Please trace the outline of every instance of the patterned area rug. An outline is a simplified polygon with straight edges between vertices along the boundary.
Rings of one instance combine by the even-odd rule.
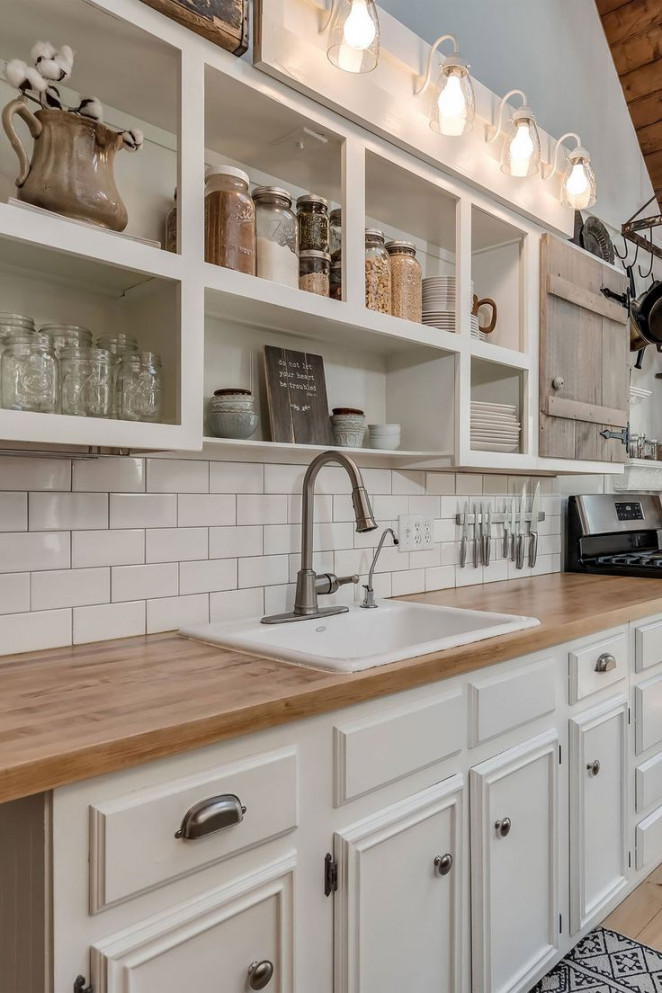
[[[607,929],[599,927],[590,933],[539,983],[535,986],[531,993],[573,993],[578,990],[584,993],[662,993],[662,954],[629,938]]]

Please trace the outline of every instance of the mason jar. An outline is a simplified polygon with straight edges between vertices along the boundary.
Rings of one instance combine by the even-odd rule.
[[[0,362],[0,375],[2,404],[5,409],[50,413],[56,412],[58,407],[59,388],[58,362],[50,335],[34,332],[30,333],[16,332],[5,339],[5,344]]]
[[[62,413],[74,416],[110,417],[113,358],[110,352],[91,346],[76,347],[71,346],[64,349],[60,355],[61,403],[60,408]]]
[[[291,208],[292,199],[288,191],[274,186],[259,186],[252,192],[256,211],[256,272],[258,276],[292,287],[298,287],[299,270],[297,218]]]
[[[84,327],[76,325],[66,324],[47,324],[41,326],[39,331],[51,336],[56,355],[59,359],[64,349],[72,347],[89,347],[93,340],[91,331]]]
[[[205,261],[252,275],[256,272],[255,206],[249,192],[249,176],[242,170],[229,166],[221,166],[208,173],[205,183]]]
[[[367,308],[376,311],[387,314],[391,312],[391,264],[389,254],[386,249],[384,236],[383,232],[377,229],[366,229],[365,234],[365,299]]]
[[[393,316],[420,323],[422,322],[422,272],[420,264],[417,258],[415,245],[411,242],[398,240],[389,242],[385,245],[390,258],[391,274],[391,312]]]
[[[115,407],[117,419],[133,421],[160,422],[162,415],[162,364],[161,357],[155,353],[146,352],[127,352],[121,357],[116,377],[116,392]]]
[[[173,203],[166,215],[164,223],[164,249],[169,252],[176,253],[178,248],[177,215],[178,213],[178,206],[177,202],[178,196],[178,192],[175,188],[173,199]]]
[[[16,333],[31,334],[35,332],[35,323],[33,319],[27,316],[8,312],[0,312],[0,361],[5,342],[11,335]],[[0,404],[2,394],[0,386]]]
[[[339,207],[330,212],[330,252],[332,259],[334,265],[341,260],[342,250],[342,211]]]
[[[328,253],[330,245],[330,225],[328,203],[323,197],[313,194],[308,194],[298,198],[297,205],[298,238],[300,251],[316,251]]]
[[[299,285],[300,289],[319,295],[328,297],[330,293],[331,258],[329,254],[319,251],[308,250],[299,252]]]
[[[330,273],[330,298],[336,300],[342,300],[342,262],[340,260],[332,263]]]
[[[121,357],[128,353],[136,353],[138,349],[137,339],[131,335],[121,332],[100,335],[97,340],[97,347],[110,353],[111,357],[110,411],[108,415],[111,419],[117,417],[116,408],[116,379]]]

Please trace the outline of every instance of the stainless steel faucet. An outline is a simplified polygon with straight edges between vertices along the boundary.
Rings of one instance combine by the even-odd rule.
[[[373,577],[377,562],[385,541],[388,535],[392,536],[393,545],[398,546],[399,540],[394,532],[392,528],[386,528],[381,537],[374,555],[369,572],[367,585],[362,586],[365,592],[363,600],[360,605],[362,608],[376,608],[378,605],[375,600],[375,596],[373,586]]]
[[[361,533],[377,529],[377,525],[374,519],[370,502],[360,470],[352,459],[339,452],[326,451],[322,453],[313,460],[307,470],[303,483],[301,563],[297,578],[294,611],[262,618],[262,623],[273,624],[316,618],[347,612],[350,608],[341,605],[319,608],[317,596],[335,593],[340,586],[350,583],[358,583],[359,576],[338,577],[332,573],[317,575],[312,568],[313,555],[314,493],[316,478],[321,468],[328,463],[337,463],[345,469],[352,485],[352,498],[357,532]]]

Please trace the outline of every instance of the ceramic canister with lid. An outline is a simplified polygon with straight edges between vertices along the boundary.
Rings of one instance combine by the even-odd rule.
[[[256,251],[255,206],[249,191],[249,177],[244,171],[232,166],[218,166],[208,171],[205,182],[205,261],[252,275],[256,274]]]
[[[259,421],[259,416],[254,408],[255,402],[254,396],[250,390],[238,388],[226,388],[216,390],[210,401],[209,408],[209,422],[212,433],[217,437],[241,440],[250,438],[257,428]]]
[[[363,444],[365,432],[365,415],[363,411],[357,408],[343,407],[345,408],[333,408],[332,415],[330,419],[333,437],[336,445],[340,447],[347,447],[360,448]]]

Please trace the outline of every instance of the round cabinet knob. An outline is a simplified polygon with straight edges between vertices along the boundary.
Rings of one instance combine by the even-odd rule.
[[[510,818],[507,817],[500,820],[496,821],[495,828],[499,836],[504,838],[508,836],[511,830],[512,823]]]
[[[453,857],[449,852],[441,856],[436,856],[434,860],[434,865],[439,875],[444,876],[450,872],[453,864]]]
[[[611,671],[616,668],[617,662],[614,656],[609,653],[602,653],[596,662],[595,671],[601,673]]]
[[[594,761],[587,764],[587,769],[590,777],[594,777],[598,775],[600,771],[601,766],[599,760],[594,760]]]
[[[555,377],[552,381],[552,385],[555,391],[560,391],[564,386],[564,379],[561,377]]]
[[[259,962],[254,962],[249,966],[248,973],[248,985],[251,990],[262,990],[267,986],[273,977],[274,969],[273,963],[267,959]]]

